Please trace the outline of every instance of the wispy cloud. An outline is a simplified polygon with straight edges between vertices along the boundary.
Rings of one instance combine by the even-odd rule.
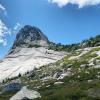
[[[12,33],[16,33],[21,27],[22,25],[20,23],[16,23],[14,27],[11,29],[10,30],[0,18],[0,44],[3,44],[1,45],[6,46],[7,45],[7,41],[6,37],[7,35],[11,35]]]
[[[5,39],[0,38],[0,44],[4,44],[2,45],[5,46],[7,45],[7,40]]]
[[[4,12],[5,16],[7,13],[6,8],[2,5],[0,3],[0,12]]]
[[[0,10],[6,11],[4,10],[6,10],[5,7],[0,4]]]
[[[2,45],[5,46],[7,45],[7,41],[5,37],[7,37],[5,36],[9,34],[10,36],[11,33],[10,29],[7,28],[7,27],[1,19],[0,20],[0,44],[4,44]]]
[[[100,4],[100,0],[47,0],[51,3],[54,3],[58,5],[60,7],[62,7],[68,4],[73,4],[78,5],[79,8],[83,8],[85,6],[92,5],[96,5]]]
[[[15,32],[18,31],[21,26],[22,25],[18,22],[17,22],[13,29]]]

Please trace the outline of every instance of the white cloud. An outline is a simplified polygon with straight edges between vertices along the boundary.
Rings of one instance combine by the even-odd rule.
[[[11,32],[3,22],[4,21],[0,20],[0,44],[4,44],[2,45],[5,46],[7,45],[7,39],[6,41],[5,37],[8,33],[10,36]]]
[[[7,39],[6,41],[5,37],[7,34],[11,34],[10,30],[9,30],[2,20],[0,18],[0,44],[2,44],[4,46],[8,45],[7,44]],[[8,14],[6,12],[6,8],[0,4],[0,13],[3,12],[5,13],[3,14]]]
[[[100,0],[47,0],[51,3],[54,3],[58,5],[60,7],[62,7],[68,4],[73,4],[78,5],[79,8],[81,8],[85,6],[92,5],[96,5],[100,4]]]

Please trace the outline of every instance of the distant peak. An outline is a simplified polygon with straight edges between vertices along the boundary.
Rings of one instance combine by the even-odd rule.
[[[48,39],[39,28],[38,28],[34,26],[26,25],[17,33],[16,38],[15,40],[12,48],[15,49],[17,47],[29,47],[31,45],[32,46],[36,45],[43,46],[47,46],[49,44],[49,40]]]

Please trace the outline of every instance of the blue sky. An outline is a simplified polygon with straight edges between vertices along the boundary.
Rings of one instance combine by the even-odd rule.
[[[0,0],[0,4],[2,5],[1,9],[0,14],[0,19],[7,29],[5,30],[7,31],[5,35],[0,37],[3,41],[0,42],[0,58],[4,57],[5,53],[6,55],[8,51],[11,47],[15,38],[16,34],[19,29],[25,25],[33,25],[38,27],[42,30],[44,34],[48,36],[49,40],[54,42],[57,43],[67,44],[76,43],[88,38],[92,36],[96,36],[96,35],[100,34],[100,0],[93,0],[99,2],[89,2],[92,0],[82,0],[85,1],[90,1],[88,2],[81,2],[78,0],[74,0],[76,2],[71,2],[72,0],[4,0]],[[10,32],[7,34],[8,30]],[[2,7],[4,7],[4,9],[2,9]]]

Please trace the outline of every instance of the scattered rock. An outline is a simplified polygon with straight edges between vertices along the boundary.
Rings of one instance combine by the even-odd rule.
[[[57,81],[59,82],[55,82],[54,85],[59,85],[64,83],[65,82]]]

